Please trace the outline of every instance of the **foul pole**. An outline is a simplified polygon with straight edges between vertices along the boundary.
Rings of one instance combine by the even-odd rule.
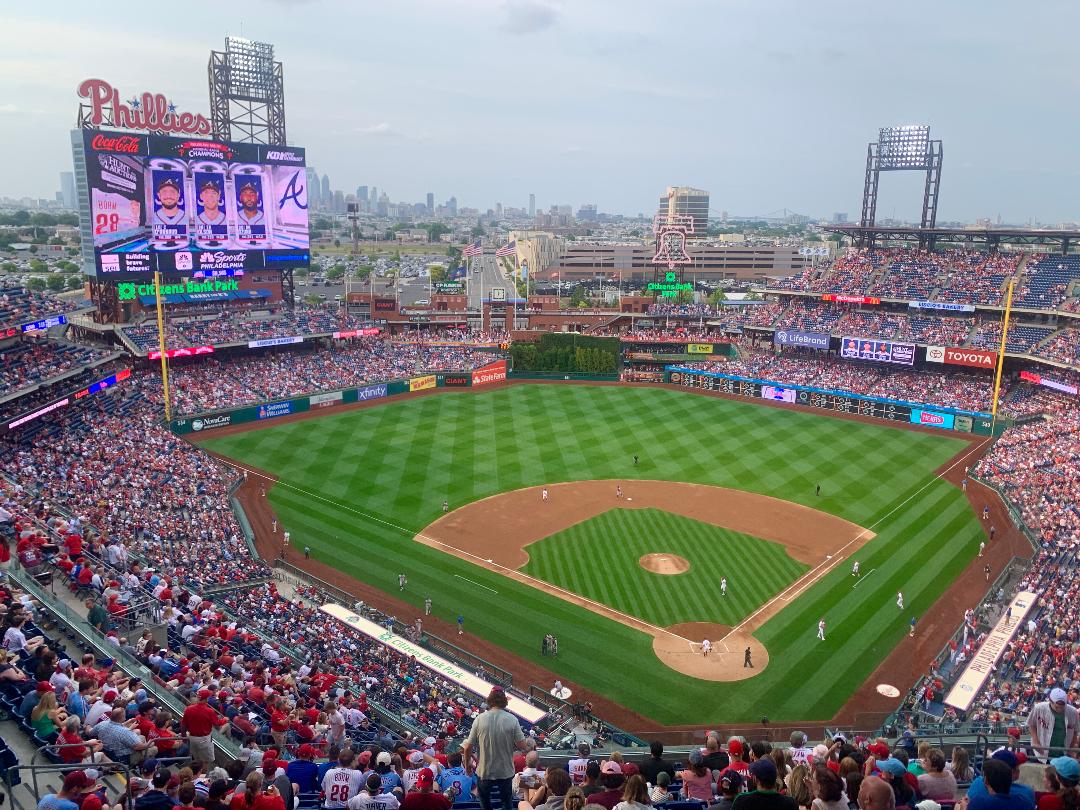
[[[159,335],[159,347],[163,389],[165,416],[166,423],[171,422],[171,411],[166,344],[164,328],[164,317],[163,302],[161,292],[161,274],[158,270],[154,275],[157,323]]]
[[[992,417],[991,436],[993,436],[996,425],[998,403],[1003,364],[1007,341],[1007,337],[1010,320],[1015,278],[1011,278],[1007,290],[1004,318],[1002,328],[996,368],[992,398]]]

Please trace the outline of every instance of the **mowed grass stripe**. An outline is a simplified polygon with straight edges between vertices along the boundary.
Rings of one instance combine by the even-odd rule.
[[[958,490],[933,480],[933,471],[964,445],[947,434],[928,434],[662,389],[520,385],[492,391],[431,396],[271,427],[209,441],[209,448],[281,477],[270,498],[283,526],[292,532],[294,547],[310,546],[314,556],[365,582],[396,594],[396,572],[405,570],[411,582],[403,597],[419,610],[425,595],[433,598],[437,615],[450,621],[463,612],[468,630],[663,723],[756,722],[763,713],[777,720],[828,719],[907,630],[874,614],[893,605],[897,583],[908,579],[914,604],[928,605],[977,550],[980,527]],[[848,569],[829,574],[757,632],[774,653],[769,667],[749,681],[718,687],[671,672],[654,658],[647,635],[412,541],[411,534],[440,515],[444,498],[454,507],[507,490],[559,481],[635,478],[686,481],[745,489],[818,508],[864,526],[879,521],[878,536],[860,552],[864,571],[878,566],[879,588],[852,589]],[[669,587],[654,588],[646,603],[659,618],[700,605],[728,625],[783,587],[784,567],[763,556],[745,576],[767,593],[748,592],[732,576],[728,598],[719,598],[719,580],[700,582],[687,599]],[[624,588],[609,598],[633,601],[640,596],[628,583],[613,583],[602,562],[568,557],[550,570],[563,581],[579,575],[585,562],[594,587]],[[539,657],[540,638],[549,631],[560,635],[560,660]],[[900,569],[918,561],[920,553],[936,567],[924,580]],[[812,645],[818,612],[830,615],[829,641]],[[403,533],[364,516],[378,517],[409,530]],[[463,577],[499,591],[497,597],[465,581]],[[651,529],[634,543],[659,539]],[[928,482],[926,490],[889,513]],[[801,692],[804,683],[817,684],[817,691]]]

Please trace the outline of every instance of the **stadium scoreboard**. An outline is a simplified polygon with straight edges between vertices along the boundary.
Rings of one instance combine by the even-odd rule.
[[[170,137],[146,133],[82,129],[72,132],[73,155],[78,179],[84,257],[93,257],[93,268],[85,268],[102,279],[131,277],[156,272],[193,276],[305,267],[310,265],[306,155],[301,147],[226,142],[200,137]]]

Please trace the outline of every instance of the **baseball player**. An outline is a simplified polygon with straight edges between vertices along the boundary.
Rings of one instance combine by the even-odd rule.
[[[750,647],[747,647],[744,652],[744,668],[754,668],[752,661],[752,651]]]
[[[857,560],[853,562],[852,571],[852,576],[859,577],[860,573],[860,564]]]
[[[912,616],[909,623],[910,627],[909,633],[909,637],[914,637],[916,624],[917,621],[915,616]]]
[[[205,181],[200,188],[199,199],[203,210],[197,216],[198,222],[204,225],[217,226],[226,225],[226,213],[220,208],[221,192],[216,182],[212,181]]]
[[[979,546],[979,551],[978,556],[983,558],[985,546],[985,542],[984,541],[980,541]]]
[[[247,182],[241,188],[239,194],[239,201],[241,205],[240,215],[242,223],[249,226],[258,226],[263,224],[264,220],[263,214],[259,207],[259,191],[253,183]]]
[[[824,619],[821,619],[818,624],[817,637],[818,638],[823,641],[825,640],[825,630],[826,624]]]
[[[542,501],[547,502],[549,498],[549,495],[548,490],[546,487],[542,489]]]
[[[722,577],[720,585],[721,591],[722,596],[726,596],[727,584],[726,577]]]
[[[622,497],[622,492],[621,485],[617,485],[616,488],[616,495],[617,499],[621,499]]]
[[[463,634],[463,627],[465,619],[463,615],[458,615],[457,620],[458,630],[458,634],[461,635]]]
[[[711,650],[711,641],[707,638],[703,640],[702,645],[703,656],[707,657]]]
[[[904,600],[902,592],[898,590],[897,599],[897,607],[902,610],[904,607]]]
[[[424,606],[425,616],[430,616],[431,614],[432,601],[430,597],[426,597],[424,601]]]
[[[406,574],[402,572],[398,574],[399,590],[403,591],[407,583],[407,579]]]
[[[160,206],[155,212],[155,220],[164,225],[178,225],[184,222],[186,215],[185,210],[180,206],[181,196],[179,185],[176,180],[166,177],[159,182],[156,191],[157,200]]]

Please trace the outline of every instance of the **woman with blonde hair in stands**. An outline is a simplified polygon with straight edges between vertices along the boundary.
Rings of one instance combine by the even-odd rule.
[[[633,774],[627,781],[624,788],[622,801],[615,805],[614,810],[651,810],[651,803],[648,793],[648,786],[644,778],[639,774]]]
[[[583,810],[586,802],[586,798],[580,786],[572,786],[567,792],[563,804],[563,810]]]
[[[55,692],[50,690],[43,693],[37,704],[31,712],[29,720],[31,725],[40,737],[51,740],[67,718],[67,712],[58,705]]]
[[[845,757],[839,761],[839,775],[846,781],[850,774],[856,773],[861,774],[862,769],[857,761],[851,757]]]
[[[809,771],[806,765],[798,764],[792,768],[791,772],[787,779],[788,795],[797,802],[800,807],[811,807],[813,796],[810,787]]]

